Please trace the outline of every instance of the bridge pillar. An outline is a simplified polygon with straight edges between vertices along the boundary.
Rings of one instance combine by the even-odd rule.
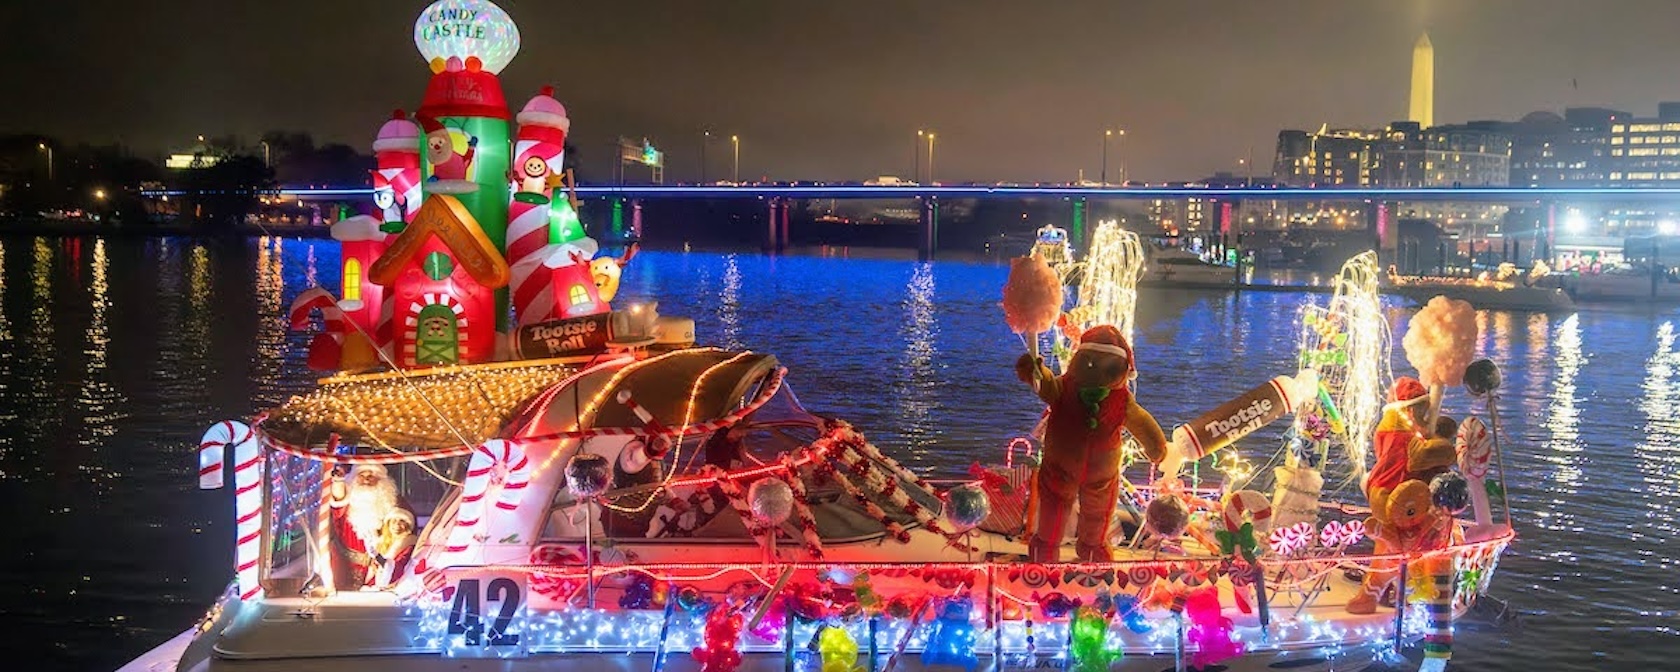
[[[639,200],[633,200],[631,203],[632,212],[631,217],[631,234],[636,240],[640,240],[643,236],[642,213],[642,205]]]
[[[923,230],[923,235],[919,252],[919,258],[923,261],[930,261],[935,258],[937,247],[938,212],[939,206],[936,198],[930,196],[921,198],[920,205],[920,217]]]
[[[613,198],[612,203],[610,226],[614,238],[622,238],[624,229],[623,220],[623,210],[624,203],[623,199],[617,198]]]
[[[1391,203],[1379,202],[1366,203],[1366,219],[1369,230],[1373,235],[1375,247],[1378,253],[1379,263],[1385,265],[1396,264],[1398,255],[1398,224],[1393,220]]]
[[[1532,254],[1535,261],[1545,260],[1548,264],[1552,263],[1552,254],[1555,243],[1555,234],[1558,206],[1557,202],[1547,202],[1545,208],[1545,219],[1544,238],[1542,239],[1537,230],[1535,244]]]
[[[1088,216],[1088,201],[1084,198],[1076,198],[1073,202],[1071,225],[1069,231],[1069,243],[1078,249],[1086,249],[1087,245],[1086,234],[1086,223]]]
[[[777,247],[777,252],[782,252],[791,246],[791,240],[789,230],[789,219],[791,207],[793,203],[792,199],[785,199],[781,209],[779,227],[779,235]]]
[[[779,225],[784,205],[781,198],[771,197],[766,199],[768,207],[766,237],[764,245],[764,252],[774,253],[780,250],[779,231]]]

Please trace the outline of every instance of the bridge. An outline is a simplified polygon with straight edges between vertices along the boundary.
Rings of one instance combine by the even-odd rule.
[[[1601,187],[1542,188],[1520,187],[1383,188],[1325,188],[1232,186],[1093,187],[1064,185],[868,185],[795,182],[787,183],[721,185],[580,185],[575,190],[579,197],[614,201],[616,213],[622,209],[630,211],[630,230],[640,235],[642,201],[689,199],[755,199],[767,202],[769,218],[765,246],[769,250],[783,250],[788,242],[788,213],[793,200],[899,200],[918,201],[922,231],[920,247],[924,257],[933,256],[941,201],[969,199],[1062,199],[1074,202],[1072,232],[1077,239],[1084,235],[1086,204],[1091,201],[1141,201],[1197,199],[1228,206],[1246,201],[1361,202],[1366,212],[1365,219],[1383,249],[1392,249],[1396,228],[1388,224],[1396,203],[1462,203],[1540,207],[1546,210],[1545,230],[1548,243],[1555,237],[1558,204],[1680,204],[1680,187],[1605,188]],[[304,201],[371,198],[371,187],[346,188],[283,188],[267,192]],[[1224,234],[1234,226],[1226,209],[1223,217],[1215,214],[1215,226]],[[147,191],[144,196],[179,195],[180,191]]]

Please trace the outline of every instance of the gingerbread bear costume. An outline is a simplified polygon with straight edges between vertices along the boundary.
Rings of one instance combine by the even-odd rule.
[[[1081,508],[1076,526],[1077,556],[1081,561],[1107,561],[1113,559],[1107,536],[1118,493],[1124,431],[1130,431],[1142,445],[1148,459],[1158,463],[1165,454],[1166,438],[1156,420],[1133,398],[1128,382],[1137,376],[1132,349],[1115,327],[1103,324],[1086,330],[1081,336],[1064,374],[1058,377],[1031,355],[1023,356],[1017,364],[1017,377],[1034,385],[1037,395],[1048,405],[1041,465],[1034,482],[1038,501],[1035,534],[1029,546],[1033,562],[1057,562],[1068,516],[1076,500]]]

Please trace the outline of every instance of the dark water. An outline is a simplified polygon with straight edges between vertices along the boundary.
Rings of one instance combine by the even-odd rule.
[[[0,238],[0,499],[9,527],[0,555],[0,665],[37,660],[48,669],[109,670],[192,624],[229,578],[232,550],[230,493],[196,491],[194,444],[209,422],[242,416],[309,387],[313,378],[301,365],[305,337],[287,333],[281,313],[293,295],[314,283],[336,285],[336,247],[324,242]],[[1455,665],[1474,670],[1670,669],[1680,657],[1680,553],[1675,508],[1680,502],[1680,351],[1675,345],[1674,311],[1589,311],[1562,317],[1486,313],[1482,350],[1505,367],[1507,452],[1521,536],[1495,582],[1494,593],[1524,612],[1522,630],[1461,632]],[[624,296],[659,300],[661,313],[695,317],[702,342],[774,352],[792,368],[792,383],[808,406],[850,418],[878,443],[933,473],[953,473],[975,458],[993,458],[1004,441],[1030,427],[1037,410],[1008,370],[1020,347],[994,307],[1007,269],[1000,265],[744,255],[646,253],[627,269]],[[1140,317],[1140,398],[1167,424],[1184,420],[1270,376],[1290,371],[1299,306],[1322,297],[1272,293],[1227,294],[1145,291]],[[1251,461],[1262,461],[1274,445],[1248,443]]]

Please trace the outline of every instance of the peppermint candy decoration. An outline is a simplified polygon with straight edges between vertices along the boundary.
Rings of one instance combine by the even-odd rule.
[[[1474,479],[1484,478],[1489,470],[1489,463],[1492,456],[1492,440],[1487,428],[1479,418],[1469,416],[1459,427],[1456,439],[1456,445],[1459,467],[1466,477]]]
[[[1280,555],[1286,557],[1292,557],[1300,554],[1312,545],[1316,532],[1311,523],[1303,521],[1286,527],[1275,529],[1269,535],[1270,547]]]
[[[1333,550],[1351,544],[1349,532],[1353,523],[1344,524],[1340,521],[1330,521],[1324,525],[1318,536],[1320,545],[1324,548]],[[1364,524],[1360,523],[1362,536]]]
[[[1161,576],[1160,572],[1156,567],[1145,565],[1138,565],[1130,568],[1127,572],[1127,577],[1130,584],[1136,586],[1141,589],[1149,586]]]

